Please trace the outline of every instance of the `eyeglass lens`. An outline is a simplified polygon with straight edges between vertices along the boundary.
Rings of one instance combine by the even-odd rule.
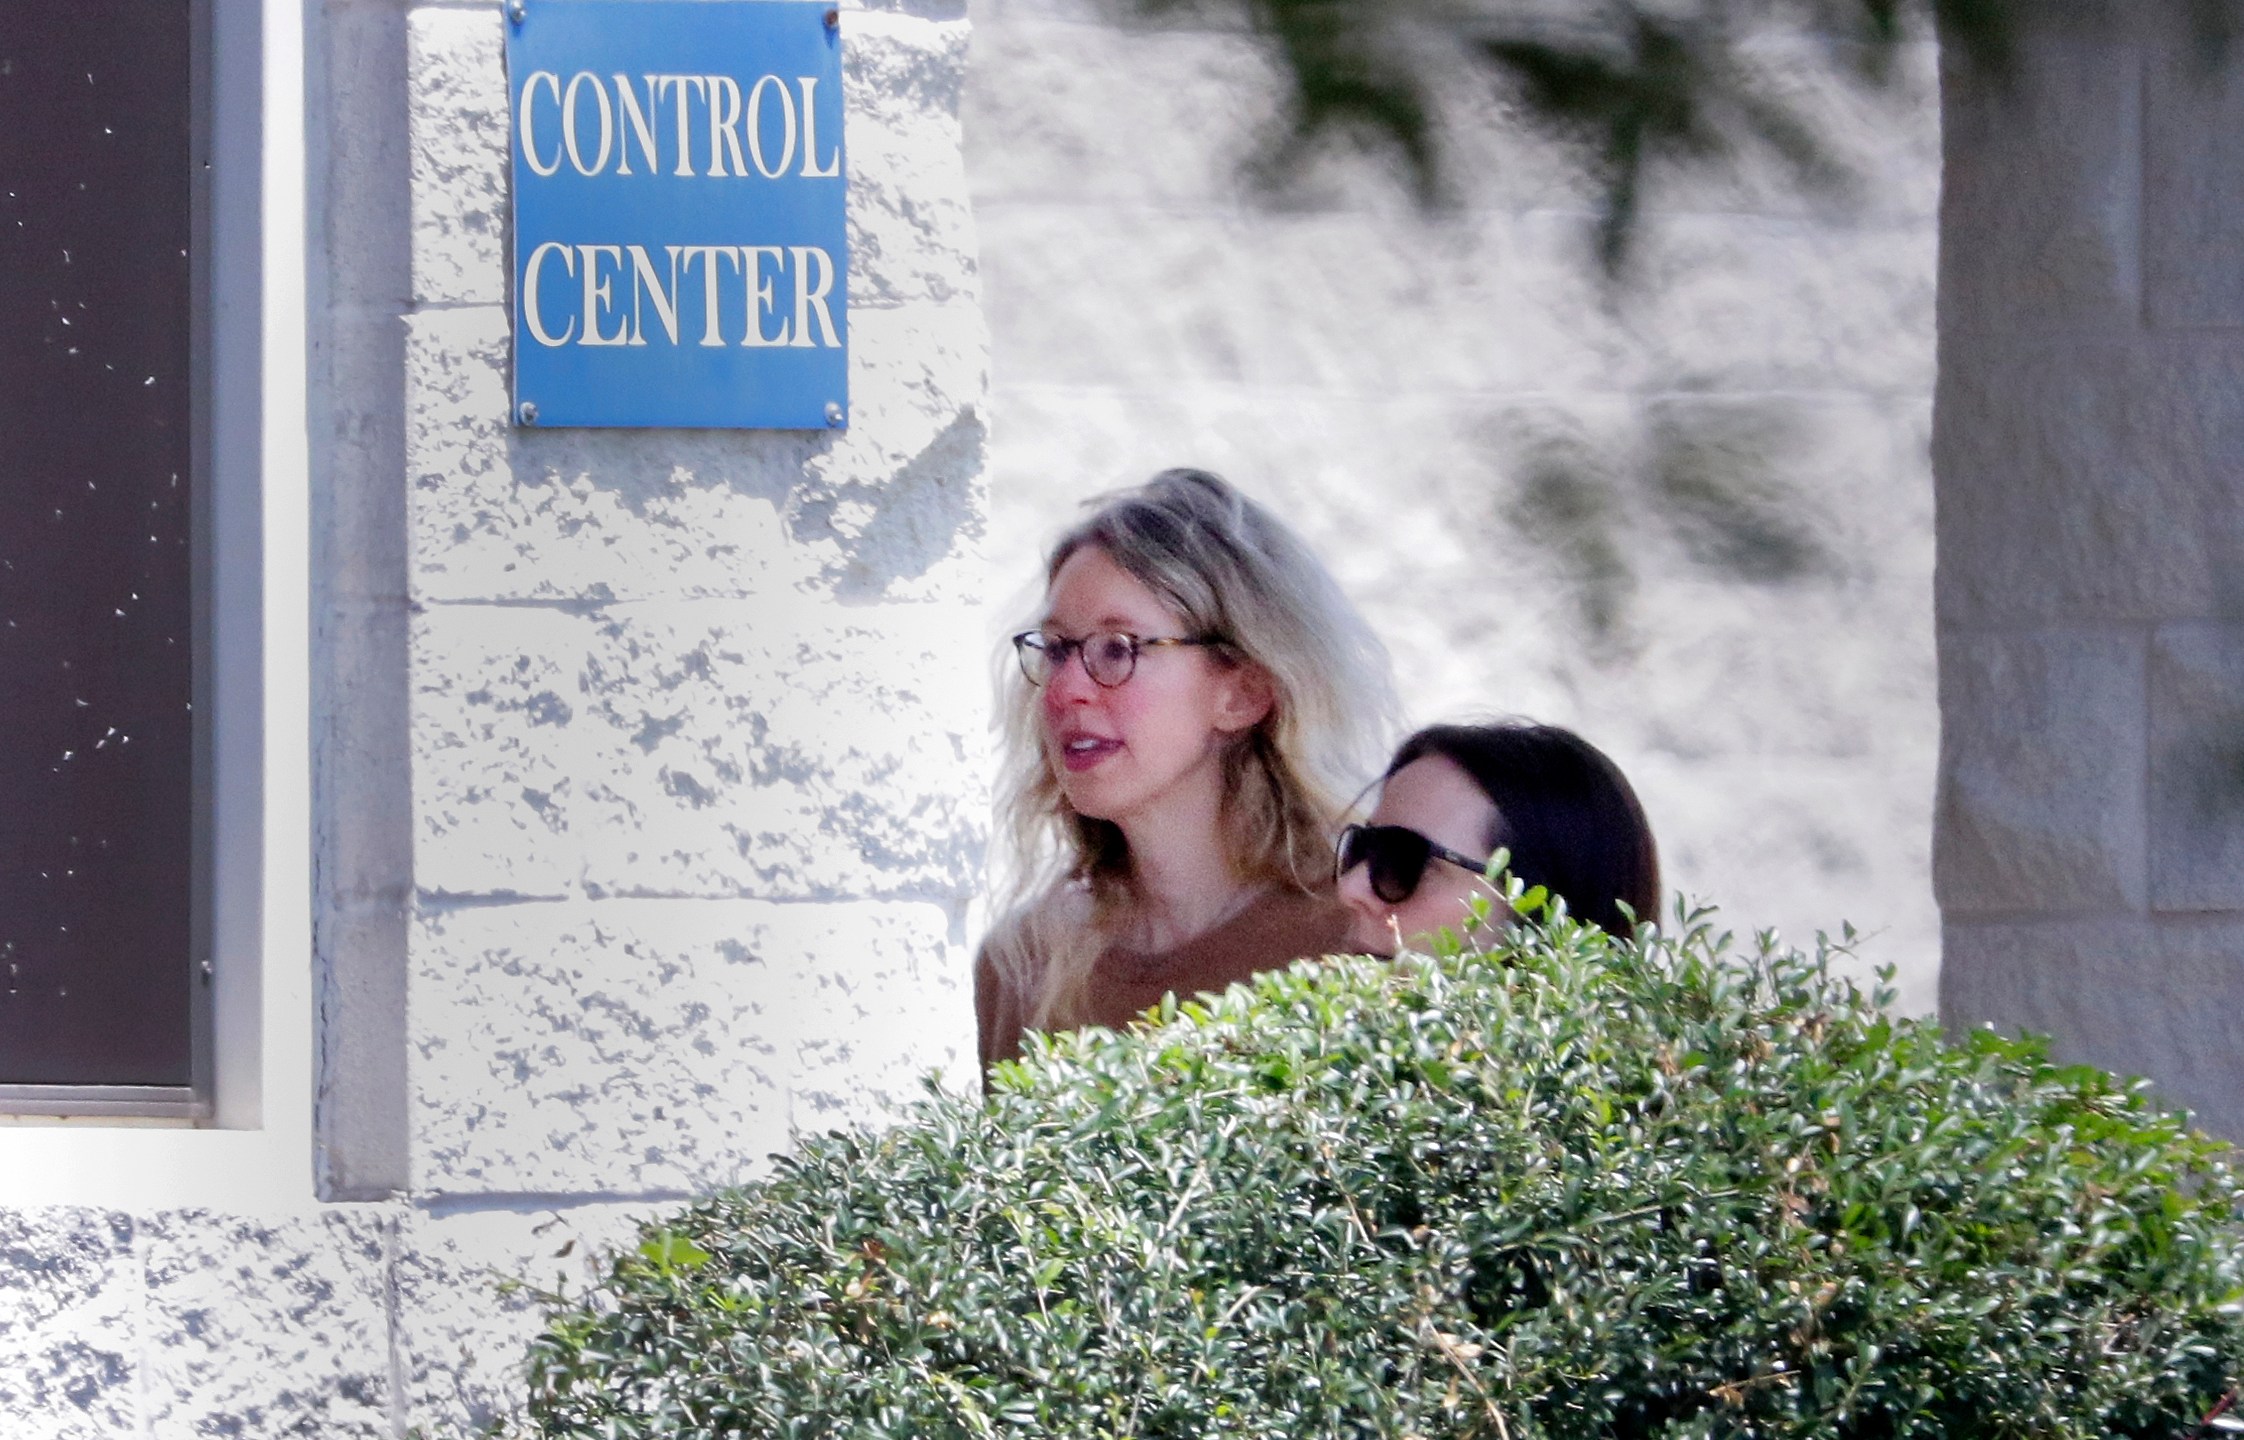
[[[1350,826],[1343,836],[1339,869],[1344,874],[1359,864],[1369,864],[1368,879],[1374,894],[1385,904],[1400,904],[1408,900],[1418,887],[1431,857],[1432,843],[1425,837],[1407,828],[1391,826]]]
[[[1047,685],[1072,654],[1081,653],[1085,671],[1094,682],[1106,688],[1118,687],[1130,679],[1134,671],[1138,646],[1134,637],[1118,632],[1097,634],[1077,640],[1031,632],[1017,638],[1016,646],[1026,678],[1035,686]]]

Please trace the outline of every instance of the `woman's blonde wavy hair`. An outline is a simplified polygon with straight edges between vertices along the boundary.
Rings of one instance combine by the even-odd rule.
[[[1270,678],[1275,701],[1265,719],[1233,740],[1223,760],[1225,838],[1235,867],[1250,882],[1312,892],[1331,885],[1331,837],[1353,797],[1381,761],[1396,711],[1386,652],[1306,545],[1268,511],[1207,471],[1173,468],[1134,488],[1094,498],[1088,516],[1057,539],[1044,562],[1047,589],[1070,555],[1094,545],[1178,612],[1187,633],[1220,636],[1219,662],[1257,664]],[[1000,657],[999,705],[1003,756],[998,785],[998,895],[1007,903],[987,943],[997,965],[1026,997],[1031,1028],[1054,1029],[1080,1024],[1091,967],[1132,900],[1128,847],[1118,825],[1072,811],[1042,750],[1036,694],[1007,654]]]

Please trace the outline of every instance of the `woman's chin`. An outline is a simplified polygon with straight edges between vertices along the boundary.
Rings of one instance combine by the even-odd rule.
[[[1396,952],[1396,935],[1393,927],[1359,919],[1350,932],[1348,939],[1350,953],[1361,954],[1390,959]]]
[[[1108,797],[1103,795],[1097,786],[1067,784],[1064,776],[1059,788],[1069,810],[1078,817],[1090,820],[1110,821],[1114,819]]]

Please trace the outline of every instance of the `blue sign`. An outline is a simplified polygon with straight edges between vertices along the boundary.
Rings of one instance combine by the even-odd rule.
[[[521,0],[511,6],[507,56],[512,132],[515,416],[521,425],[830,428],[847,423],[847,263],[840,48],[835,9],[802,0]]]

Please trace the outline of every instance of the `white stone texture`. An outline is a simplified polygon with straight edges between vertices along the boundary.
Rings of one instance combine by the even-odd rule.
[[[167,1210],[140,1216],[80,1209],[9,1212],[0,1219],[0,1415],[10,1440],[197,1440],[201,1436],[357,1438],[387,1440],[393,1435],[388,1290],[395,1212],[371,1206],[253,1217]]]
[[[794,907],[810,913],[783,918],[756,932],[776,966],[798,945],[835,958],[822,966],[785,965],[774,1037],[787,1072],[789,1126],[796,1133],[814,1133],[884,1124],[924,1097],[931,1078],[954,1092],[972,1090],[980,1080],[971,1034],[973,1002],[962,949],[948,940],[958,927],[933,906],[859,906],[846,910],[835,907]]]
[[[1829,165],[1804,171],[1763,146],[1745,152],[1736,168],[1717,166],[1693,178],[1693,193],[1717,208],[1819,220],[1831,223],[1929,221],[1937,216],[1941,192],[1941,131],[1930,119],[1938,103],[1938,69],[1928,46],[1910,44],[1893,62],[1889,90],[1862,83],[1866,67],[1882,63],[1861,43],[1836,43],[1832,33],[1805,34],[1765,21],[1743,49],[1756,63],[1761,92],[1794,110],[1820,145]]]
[[[139,1217],[80,1208],[10,1212],[0,1219],[0,1410],[9,1440],[203,1440],[207,1437],[429,1437],[473,1434],[524,1405],[523,1363],[553,1296],[579,1296],[601,1279],[613,1254],[636,1245],[640,1225],[677,1212],[681,1201],[556,1205],[516,1201],[480,1211],[449,1204],[350,1205],[254,1216],[169,1211]]]
[[[1930,395],[1933,378],[1934,291],[1927,263],[1930,226],[1925,220],[1840,226],[1824,221],[1688,213],[1657,219],[1658,237],[1643,262],[1642,297],[1628,315],[1648,361],[1640,387],[1746,395],[1801,390],[1879,397]]]
[[[933,20],[851,9],[842,15],[844,93],[848,102],[845,136],[849,197],[850,302],[853,314],[861,307],[914,303],[973,303],[978,299],[975,233],[965,187],[959,128],[959,110],[969,31],[963,19]]]
[[[415,884],[420,891],[443,894],[556,895],[572,889],[582,871],[582,860],[554,840],[565,832],[564,808],[579,777],[596,782],[588,767],[592,745],[574,723],[581,704],[582,666],[594,621],[554,609],[477,607],[455,626],[451,609],[418,619],[413,646],[412,776]]]
[[[139,1312],[142,1286],[133,1251],[134,1223],[127,1215],[75,1208],[0,1212],[0,1415],[12,1440],[101,1440],[140,1432]]]
[[[1771,75],[1856,175],[1850,196],[1804,190],[1766,155],[1656,185],[1629,282],[1608,295],[1590,264],[1594,192],[1561,149],[1527,139],[1504,106],[1448,75],[1435,78],[1459,115],[1447,208],[1420,213],[1396,164],[1331,151],[1291,183],[1267,185],[1256,168],[1279,112],[1271,63],[1255,38],[1187,13],[1172,24],[1125,23],[1087,0],[988,0],[977,8],[965,128],[993,340],[991,555],[1004,558],[985,630],[994,637],[1028,616],[1035,556],[1084,496],[1178,463],[1215,468],[1276,507],[1318,548],[1391,648],[1413,720],[1514,712],[1573,726],[1612,752],[1641,788],[1675,887],[1722,903],[1739,927],[1775,926],[1800,939],[1849,919],[1871,935],[1865,961],[1898,963],[1904,1007],[1931,1007],[1939,944],[1928,857],[1937,732],[1930,594],[1932,514],[1928,453],[1938,146],[1930,47],[1905,47],[1894,92],[1868,94],[1809,36],[1757,36]],[[1536,490],[1534,454],[1554,443],[1571,452],[1579,524]],[[1728,492],[1727,510],[1660,465],[1661,440],[1689,439]],[[1766,569],[1768,539],[1795,545],[1796,570],[1783,578]]]
[[[393,1219],[384,1207],[365,1207],[273,1218],[254,1218],[189,1211],[166,1212],[142,1221],[136,1248],[146,1258],[146,1342],[141,1380],[149,1432],[162,1440],[218,1435],[345,1440],[390,1440],[390,1343],[387,1295]]]
[[[417,305],[505,304],[508,296],[510,115],[504,57],[506,17],[501,7],[462,9],[427,7],[409,13],[412,301]]]
[[[531,431],[507,423],[507,316],[490,307],[422,312],[410,320],[407,454],[415,595],[419,600],[598,601],[664,596],[771,596],[960,603],[980,585],[983,328],[976,309],[956,303],[867,310],[852,316],[852,423],[845,432],[665,431],[658,445],[640,431]]]
[[[1399,217],[1414,204],[1388,172],[1340,163],[1280,179],[1261,170],[1281,117],[1277,73],[1268,51],[1241,28],[1239,7],[1173,7],[1155,20],[1078,0],[976,0],[970,116],[989,139],[968,138],[977,206],[1069,196],[1081,202],[1187,208],[1382,208]],[[1742,52],[1758,65],[1763,91],[1795,109],[1817,134],[1834,164],[1828,185],[1802,184],[1796,172],[1760,150],[1689,176],[1690,195],[1710,209],[1781,215],[1928,219],[1938,203],[1939,131],[1913,117],[1898,124],[1886,97],[1857,83],[1852,63],[1834,65],[1831,39],[1771,29],[1746,38]],[[1435,139],[1456,179],[1447,200],[1517,213],[1587,209],[1594,190],[1562,146],[1521,144],[1518,109],[1483,83],[1427,57],[1426,80],[1446,114],[1458,120]],[[1899,80],[1910,107],[1931,104],[1935,79],[1928,48],[1919,45],[1902,61]],[[1030,137],[993,163],[985,147]],[[1572,6],[1561,0],[1553,15],[1572,20]],[[1836,47],[1849,63],[1862,57],[1852,47]]]
[[[633,1246],[639,1223],[679,1208],[674,1203],[434,1212],[417,1208],[402,1218],[393,1283],[404,1433],[433,1437],[476,1434],[527,1404],[524,1374],[530,1343],[541,1329],[548,1296],[581,1295],[601,1278],[610,1253]]]
[[[987,690],[978,675],[959,676],[964,621],[958,612],[935,606],[843,607],[816,597],[620,604],[585,613],[545,607],[447,605],[423,613],[415,627],[415,853],[420,890],[443,895],[680,894],[824,898],[908,895],[962,899],[977,884],[986,806],[978,787]]]
[[[1207,207],[1236,203],[1241,172],[1265,126],[1275,119],[1274,68],[1249,36],[1180,29],[1118,30],[1082,4],[1057,4],[1036,15],[1014,0],[983,0],[977,5],[968,78],[971,177],[977,212],[986,214],[997,204],[1048,202],[1063,196],[1081,204]],[[1201,143],[1179,146],[1174,138],[1189,133]]]
[[[414,1184],[418,1193],[451,1195],[476,1192],[637,1195],[697,1193],[751,1177],[800,1130],[871,1119],[913,1090],[930,1067],[966,1074],[971,1005],[948,915],[928,904],[787,904],[642,900],[470,907],[421,915],[413,943]]]

